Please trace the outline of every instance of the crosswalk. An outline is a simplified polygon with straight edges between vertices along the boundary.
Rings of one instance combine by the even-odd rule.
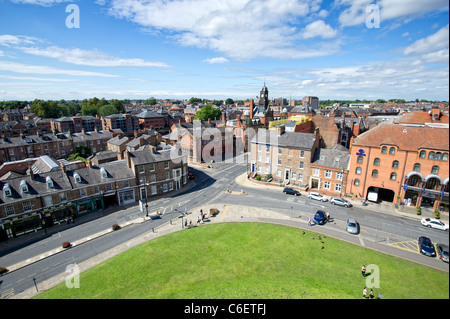
[[[389,237],[387,240],[387,245],[398,248],[408,251],[413,252],[420,254],[417,240],[396,241],[389,240]],[[436,247],[437,242],[432,244]]]

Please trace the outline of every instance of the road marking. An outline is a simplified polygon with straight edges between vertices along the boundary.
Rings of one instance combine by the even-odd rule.
[[[361,236],[359,236],[359,240],[361,245],[364,246],[365,246],[364,242]]]

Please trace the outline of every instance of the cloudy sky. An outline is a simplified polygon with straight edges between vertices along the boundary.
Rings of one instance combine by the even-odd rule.
[[[325,99],[387,99],[391,98],[449,100],[449,6],[447,0],[186,0],[0,0],[0,100],[67,99],[101,98],[142,99],[151,97],[180,99],[194,97],[217,99],[243,99],[256,97],[265,81],[271,98],[279,97],[300,99],[310,95]]]

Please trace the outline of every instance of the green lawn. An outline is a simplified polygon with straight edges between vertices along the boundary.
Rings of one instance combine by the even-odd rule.
[[[81,274],[79,288],[70,289],[63,283],[35,297],[38,298],[103,298],[107,299],[134,298],[188,299],[197,298],[275,299],[282,298],[361,298],[365,280],[360,274],[361,265],[377,264],[380,270],[380,288],[373,291],[383,293],[385,299],[422,298],[449,298],[449,274],[331,238],[325,237],[323,247],[315,233],[285,226],[260,223],[225,223],[192,228],[158,238],[131,249]]]

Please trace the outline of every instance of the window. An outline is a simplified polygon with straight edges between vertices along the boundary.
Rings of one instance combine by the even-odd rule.
[[[448,161],[448,153],[443,153],[442,160],[444,161]]]
[[[326,170],[325,173],[325,178],[331,178],[332,176],[332,171],[330,170]]]
[[[106,184],[105,187],[105,189],[107,192],[112,190],[112,184]]]
[[[24,201],[23,203],[22,201],[23,210],[24,212],[29,211],[33,210],[32,209],[32,205],[31,201]]]
[[[261,166],[258,165],[257,168],[257,172],[260,173],[261,173]]]
[[[313,168],[313,176],[319,176],[320,174],[320,169],[318,168]]]
[[[340,192],[342,189],[342,184],[335,184],[335,191]]]
[[[375,158],[373,164],[375,166],[379,166],[380,164],[380,159],[379,158]]]
[[[296,172],[292,172],[292,179],[295,180],[296,178]]]
[[[381,152],[381,153],[386,154],[387,154],[387,147],[385,146],[383,146]]]
[[[277,177],[281,177],[281,171],[279,168],[277,171]]]
[[[6,206],[5,208],[5,212],[7,216],[14,215],[15,213],[15,211],[14,206],[10,205],[12,206]]]
[[[435,152],[430,152],[428,156],[428,159],[435,159]]]
[[[389,153],[390,155],[394,155],[395,153],[395,149],[396,148],[392,147],[389,149]]]
[[[138,168],[139,173],[144,173],[145,169],[145,166],[144,165],[140,165]]]
[[[125,188],[129,187],[129,181],[124,181],[123,184],[124,189]]]
[[[173,189],[173,184],[171,181],[169,184],[168,182],[169,191],[172,191]]]
[[[328,181],[324,181],[324,189],[325,189],[329,190],[330,188],[330,182]]]
[[[94,194],[100,193],[100,189],[99,186],[94,186]]]
[[[156,182],[156,176],[157,175],[153,174],[151,175],[150,176],[150,181],[151,183]]]
[[[53,203],[52,196],[51,195],[43,197],[44,201],[45,208],[46,207],[53,206]]]
[[[302,169],[304,168],[304,163],[305,162],[301,161],[299,163],[299,168]]]
[[[442,160],[442,153],[438,152],[435,154],[435,159],[438,160]]]
[[[165,174],[165,178],[166,180],[170,179],[170,172],[166,172]]]
[[[149,165],[149,169],[150,173],[151,171],[155,171],[155,167],[154,163],[150,163]]]
[[[424,150],[422,150],[419,155],[420,158],[426,158],[426,151]]]
[[[167,183],[163,184],[163,192],[167,192],[168,188],[167,189],[167,184],[165,184]]]
[[[105,168],[102,167],[100,170],[101,174],[102,179],[103,178],[107,178],[108,176],[106,171]]]
[[[390,180],[396,180],[397,174],[395,173],[391,173],[390,176]]]
[[[374,169],[372,172],[372,177],[376,177],[374,178],[378,177],[378,170]]]
[[[300,153],[300,157],[303,158],[305,153],[304,150],[301,150]]]
[[[266,145],[266,152],[270,152],[270,146],[268,145]]]
[[[63,193],[59,193],[59,198],[61,203],[62,202],[67,201],[67,195],[64,191]]]
[[[299,182],[303,181],[303,174],[299,173],[298,176],[298,180]]]
[[[87,196],[87,191],[84,187],[83,189],[80,189],[80,197],[83,197]]]
[[[270,156],[266,156],[265,163],[270,163]]]
[[[262,156],[260,155],[258,155],[258,162],[262,162]]]
[[[278,165],[282,165],[282,159],[280,158],[278,158]]]
[[[168,162],[164,162],[164,168],[167,169],[169,168],[169,162],[167,161]]]
[[[47,176],[46,179],[47,188],[50,189],[50,188],[54,188],[54,184],[52,178],[49,176]]]
[[[357,167],[355,171],[356,174],[360,175],[362,171],[361,168],[362,167]]]
[[[77,183],[81,183],[81,178],[79,174],[75,172],[74,174],[75,182]]]
[[[362,162],[363,164],[363,156],[358,156],[357,159],[357,163],[361,164]]]
[[[354,185],[357,186],[359,186],[360,183],[359,179],[355,179],[354,181]]]
[[[282,154],[282,148],[278,148],[278,154]]]
[[[151,186],[151,194],[153,195],[157,194],[157,188],[154,184],[154,186]]]
[[[24,180],[22,180],[20,184],[21,192],[24,193],[28,192],[28,186],[26,181]]]
[[[433,166],[431,172],[433,174],[438,174],[439,171],[439,167],[437,166]]]
[[[394,162],[393,160],[392,167],[393,168],[398,168],[399,167],[399,163],[396,159]]]
[[[336,180],[341,181],[343,180],[343,172],[337,172],[336,175]]]
[[[421,165],[419,163],[415,163],[417,164],[414,164],[414,169],[412,169],[416,172],[420,172]]]

